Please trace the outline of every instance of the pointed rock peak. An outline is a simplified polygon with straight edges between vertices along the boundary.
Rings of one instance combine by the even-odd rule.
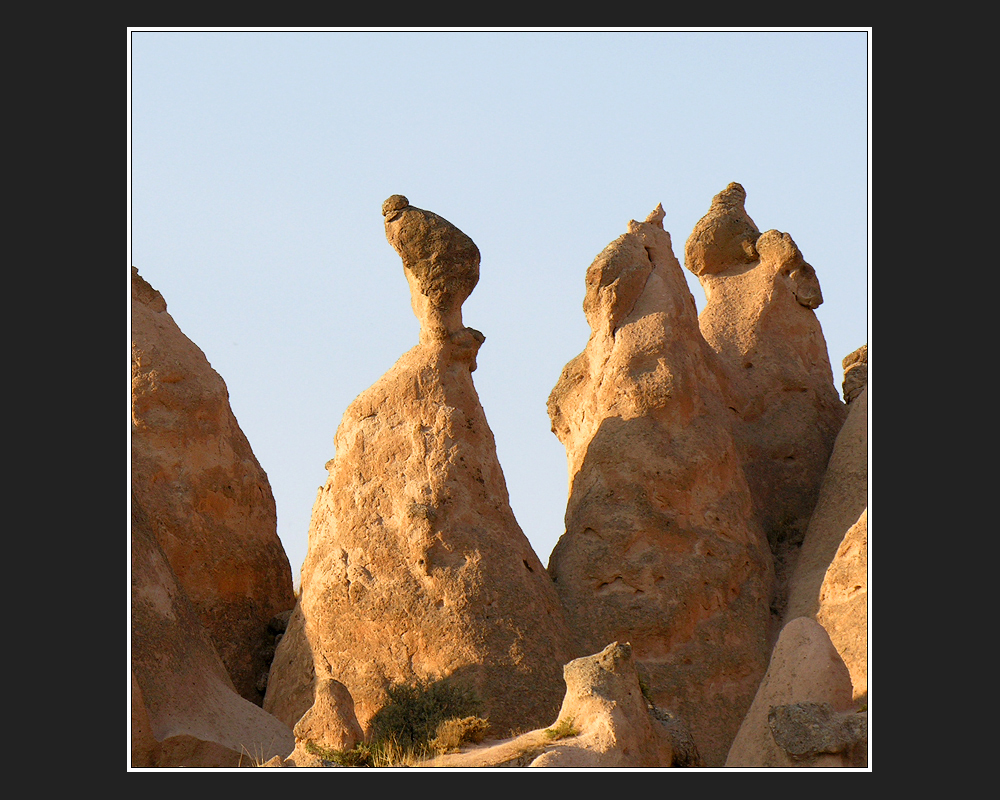
[[[762,265],[770,266],[781,279],[786,283],[800,305],[813,310],[823,303],[820,285],[814,268],[805,261],[799,249],[789,234],[770,229],[758,238],[756,245]]]
[[[387,240],[401,257],[410,287],[412,308],[421,325],[421,342],[444,341],[465,330],[461,315],[461,307],[479,281],[480,252],[472,239],[447,220],[435,213],[411,206],[404,195],[392,195],[382,205]]]
[[[757,260],[756,241],[760,234],[759,229],[745,211],[746,192],[739,183],[731,183],[713,198],[709,211],[696,225],[685,246],[685,266],[696,275],[719,273],[735,267],[742,267]]]
[[[646,217],[645,222],[655,225],[663,230],[663,220],[665,217],[665,212],[660,202],[655,209]]]
[[[743,209],[746,197],[746,192],[742,185],[736,182],[730,182],[727,187],[716,195],[712,201],[712,207],[736,207]]]

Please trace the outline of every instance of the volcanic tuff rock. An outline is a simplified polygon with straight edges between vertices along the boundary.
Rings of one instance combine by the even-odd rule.
[[[457,768],[521,766],[559,768],[588,768],[668,767],[676,762],[671,731],[658,719],[656,710],[650,707],[643,695],[630,646],[613,642],[597,654],[573,660],[564,667],[566,694],[557,718],[549,728],[532,731],[503,742],[489,744],[457,754],[440,756],[420,766]]]
[[[586,349],[566,366],[547,403],[553,429],[566,448],[569,467],[569,492],[565,532],[551,554],[549,568],[583,652],[595,652],[611,641],[629,641],[657,704],[686,719],[707,766],[720,765],[766,668],[772,571],[767,544],[758,526],[733,435],[724,372],[700,333],[695,304],[663,226],[660,206],[642,223],[630,221],[627,232],[609,245],[587,270],[584,310],[592,330]]]
[[[744,209],[746,193],[738,183],[732,183],[714,198],[708,212],[696,225],[685,246],[686,267],[699,277],[707,298],[698,322],[705,339],[719,355],[729,377],[730,403],[739,416],[735,431],[756,510],[775,557],[776,579],[775,615],[783,613],[787,581],[817,498],[817,492],[836,438],[847,412],[836,392],[822,329],[813,310],[823,302],[817,276],[789,235],[772,229],[761,234]]]
[[[549,578],[513,516],[492,436],[472,380],[476,354],[485,337],[461,323],[461,303],[477,283],[479,252],[468,237],[441,217],[409,206],[407,199],[395,194],[383,206],[387,239],[400,252],[411,291],[413,308],[421,323],[420,342],[346,409],[337,432],[328,481],[319,491],[310,524],[308,554],[302,569],[301,611],[317,675],[330,675],[347,686],[363,729],[386,700],[391,684],[444,680],[476,690],[496,734],[520,726],[537,725],[554,718],[564,691],[560,667],[572,656],[557,596]],[[277,673],[272,674],[267,703],[281,716],[283,683]],[[291,627],[279,646],[276,662],[297,646]]]
[[[867,704],[868,690],[867,674],[868,658],[868,580],[867,576],[868,512],[867,507],[857,521],[846,533],[826,574],[820,591],[817,621],[823,625],[851,673],[854,698]]]
[[[276,532],[275,504],[269,484],[231,410],[225,383],[209,364],[203,352],[182,333],[167,311],[164,299],[133,268],[131,296],[131,466],[133,491],[147,512],[152,529],[182,587],[213,642],[240,695],[259,705],[264,697],[259,684],[268,671],[273,651],[273,635],[267,628],[272,617],[294,606],[291,569]]]
[[[868,345],[863,345],[844,358],[842,362],[844,373],[842,388],[845,402],[849,404],[858,397],[867,384],[868,378]]]
[[[726,767],[794,767],[798,766],[831,767],[851,766],[848,756],[826,754],[808,762],[796,761],[775,741],[769,723],[772,708],[799,703],[826,703],[835,713],[852,710],[851,682],[849,673],[826,632],[820,624],[808,618],[799,618],[788,623],[783,629],[773,651],[768,669],[726,760]]]
[[[131,767],[227,767],[290,754],[294,745],[292,730],[238,694],[212,642],[195,613],[155,537],[152,523],[143,509],[141,501],[133,491],[131,541],[132,624],[131,629]]]
[[[864,386],[856,399],[850,404],[848,417],[837,438],[790,584],[786,621],[798,617],[811,617],[822,623],[850,670],[856,699],[867,695],[867,517],[868,495],[868,389]]]

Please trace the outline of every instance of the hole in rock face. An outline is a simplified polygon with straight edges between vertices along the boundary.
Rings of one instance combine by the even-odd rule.
[[[527,560],[523,560],[523,563],[526,568],[529,572],[533,573],[533,570],[529,564]]]

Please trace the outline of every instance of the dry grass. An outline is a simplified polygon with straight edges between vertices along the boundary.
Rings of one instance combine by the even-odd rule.
[[[462,718],[454,718],[445,720],[438,725],[435,735],[429,742],[430,749],[440,754],[459,750],[464,743],[478,743],[482,741],[489,726],[489,721],[474,715]]]

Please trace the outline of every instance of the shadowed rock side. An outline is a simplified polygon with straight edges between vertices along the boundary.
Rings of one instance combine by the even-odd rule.
[[[852,759],[853,740],[843,741],[840,748],[819,749],[811,753],[797,752],[789,753],[775,738],[771,725],[774,720],[774,710],[793,704],[807,703],[824,704],[835,713],[853,713],[850,674],[820,623],[807,618],[791,620],[783,629],[776,644],[765,676],[728,755],[726,767],[786,768],[793,767],[840,767],[859,766]]]
[[[295,744],[291,729],[238,694],[211,640],[198,619],[154,535],[150,521],[133,492],[132,511],[131,591],[132,595],[131,653],[132,767],[230,767],[290,754]]]
[[[611,641],[630,642],[641,671],[648,675],[654,703],[688,720],[696,745],[708,766],[720,766],[766,667],[772,573],[767,545],[757,525],[731,430],[723,375],[699,331],[696,308],[662,222],[662,207],[641,223],[630,221],[628,232],[609,245],[587,270],[584,309],[593,333],[584,352],[566,366],[547,403],[554,431],[567,448],[569,487],[565,532],[551,554],[549,569],[582,652],[595,652]]]
[[[152,530],[241,695],[260,706],[273,651],[273,634],[267,629],[272,617],[294,607],[291,568],[277,535],[275,504],[269,483],[232,412],[225,383],[211,367],[202,351],[182,333],[167,311],[163,298],[133,268],[131,309],[132,393],[131,469],[133,490],[147,511]]]
[[[745,190],[733,182],[714,199],[708,212],[696,225],[685,246],[686,267],[700,278],[707,300],[699,320],[703,336],[720,357],[729,377],[730,401],[740,420],[735,429],[755,507],[775,558],[776,580],[775,618],[783,614],[788,580],[817,498],[817,493],[837,434],[847,413],[836,392],[824,336],[814,310],[823,300],[816,274],[788,234],[773,230],[761,234],[744,209]]]
[[[564,667],[566,694],[556,720],[549,728],[532,731],[502,742],[489,744],[460,753],[439,756],[418,766],[444,768],[508,767],[563,768],[622,768],[692,766],[701,765],[681,761],[680,745],[671,729],[658,718],[658,710],[650,707],[643,695],[630,647],[614,642],[596,654],[573,660]]]
[[[475,689],[495,732],[505,736],[512,728],[544,724],[556,715],[564,690],[560,667],[572,656],[557,596],[549,578],[512,514],[492,435],[471,378],[483,335],[461,324],[461,304],[478,278],[478,251],[465,234],[440,217],[411,207],[398,194],[385,203],[387,238],[402,256],[421,329],[420,343],[401,357],[389,372],[348,406],[335,436],[336,456],[328,465],[329,478],[316,499],[309,534],[309,551],[302,570],[301,613],[317,676],[329,676],[344,684],[354,699],[356,718],[364,729],[385,701],[391,684],[444,679]],[[269,693],[283,691],[274,675]]]
[[[867,704],[868,696],[867,671],[868,657],[868,607],[867,549],[868,543],[868,513],[866,508],[857,521],[846,533],[821,587],[817,620],[828,632],[832,641],[851,673],[854,697],[858,702]]]
[[[848,417],[837,438],[789,587],[786,621],[802,616],[816,619],[823,624],[851,672],[856,699],[867,695],[867,587],[868,425],[868,389],[863,386],[857,397],[850,403]]]

